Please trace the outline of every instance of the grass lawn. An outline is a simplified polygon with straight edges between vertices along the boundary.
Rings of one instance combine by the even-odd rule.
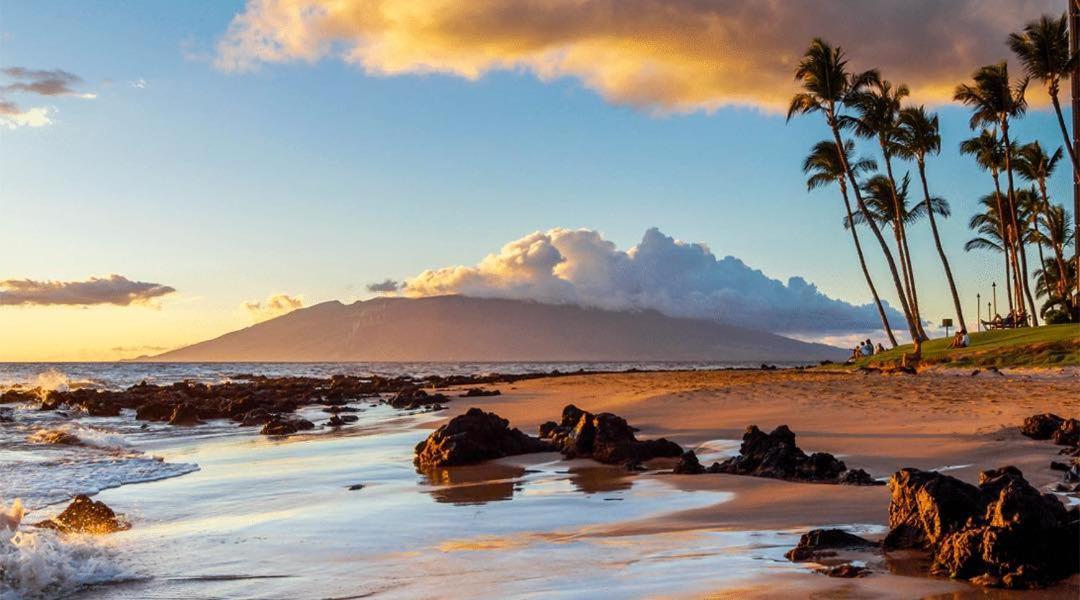
[[[1062,324],[1033,328],[987,331],[971,334],[971,346],[961,349],[948,349],[951,338],[932,339],[922,345],[922,363],[961,368],[972,367],[1043,367],[1080,366],[1080,324]],[[865,358],[845,366],[853,368],[886,364],[898,364],[902,354],[912,352],[912,346],[908,344],[875,356]]]

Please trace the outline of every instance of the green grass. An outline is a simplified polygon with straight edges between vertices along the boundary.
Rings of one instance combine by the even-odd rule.
[[[1063,324],[1029,328],[988,331],[971,334],[971,346],[960,349],[948,349],[951,338],[932,339],[922,345],[922,364],[961,368],[998,367],[1045,367],[1080,366],[1080,324]],[[912,352],[912,345],[908,344],[844,366],[849,369],[864,366],[881,366],[900,363],[901,355]]]

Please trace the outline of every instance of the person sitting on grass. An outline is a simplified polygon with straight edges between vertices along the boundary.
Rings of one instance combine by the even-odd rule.
[[[862,356],[873,356],[873,346],[870,340],[868,339],[861,345],[861,352]]]
[[[970,336],[966,330],[962,328],[960,331],[961,335],[961,340],[960,347],[965,348],[970,346],[971,340]]]
[[[879,342],[876,346],[875,350],[875,354],[881,354],[885,352],[886,352],[886,350],[883,345],[883,344]]]

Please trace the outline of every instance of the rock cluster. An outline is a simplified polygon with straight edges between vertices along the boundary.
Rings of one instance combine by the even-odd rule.
[[[884,485],[860,469],[849,470],[843,461],[828,453],[814,453],[808,456],[795,444],[795,434],[784,424],[767,434],[752,424],[744,433],[739,455],[713,465],[706,469],[702,467],[692,452],[682,458],[676,468],[676,472],[692,474],[706,472],[756,476],[787,480],[855,485]]]
[[[478,408],[470,408],[465,414],[457,416],[441,426],[416,446],[414,463],[421,468],[456,466],[513,455],[553,450],[552,445],[532,437],[515,428],[510,428],[508,421],[493,413],[485,412]]]
[[[1073,418],[1063,418],[1051,413],[1044,413],[1028,417],[1020,428],[1021,433],[1030,438],[1038,440],[1052,440],[1055,444],[1074,448],[1080,446],[1080,420]]]
[[[467,389],[462,395],[461,393],[459,397],[469,398],[474,397],[489,397],[502,395],[500,390],[488,390],[481,388],[474,388],[476,387]]]
[[[424,390],[417,387],[408,387],[395,394],[389,401],[390,405],[396,408],[413,410],[423,408],[443,409],[442,405],[451,399],[444,394],[439,393],[430,394]]]
[[[278,436],[289,435],[305,430],[310,430],[314,428],[314,424],[305,419],[294,417],[287,417],[275,416],[266,422],[260,432],[262,435]]]
[[[601,463],[636,465],[656,457],[679,457],[684,452],[679,445],[663,438],[652,440],[637,440],[635,436],[636,429],[630,426],[625,419],[611,413],[593,414],[568,404],[563,410],[560,423],[549,421],[539,427],[540,437],[549,441],[568,458],[591,458]]]
[[[946,475],[914,469],[902,469],[889,480],[892,494],[889,510],[890,530],[884,541],[886,548],[918,548],[930,552],[933,572],[956,578],[967,579],[980,585],[1019,588],[1040,587],[1080,571],[1080,509],[1067,510],[1052,494],[1042,494],[1028,483],[1017,468],[1009,466],[981,473],[977,487]]]
[[[120,519],[109,507],[102,502],[92,500],[85,495],[78,495],[73,500],[70,505],[54,518],[37,523],[37,527],[53,529],[65,533],[80,533],[99,534],[110,533],[130,528],[128,524]]]

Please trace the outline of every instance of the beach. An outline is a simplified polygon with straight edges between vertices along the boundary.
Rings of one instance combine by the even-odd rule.
[[[445,390],[452,398],[445,411],[400,411],[370,399],[351,403],[361,420],[341,429],[324,426],[328,415],[315,405],[297,411],[317,424],[315,431],[273,439],[215,421],[189,429],[159,425],[124,430],[124,416],[83,423],[83,427],[116,430],[128,438],[127,448],[163,459],[165,465],[193,465],[158,481],[103,489],[96,497],[131,520],[131,530],[57,547],[71,569],[85,569],[65,591],[84,597],[437,597],[531,595],[586,598],[612,593],[625,597],[1074,597],[1080,589],[1077,575],[1049,590],[1026,592],[989,591],[920,573],[917,559],[901,555],[889,562],[867,555],[872,574],[858,579],[834,579],[815,572],[816,563],[791,563],[782,557],[808,529],[835,525],[877,540],[888,528],[889,488],[791,482],[725,474],[673,475],[671,459],[653,460],[644,473],[549,453],[513,456],[476,465],[417,473],[411,461],[412,446],[441,424],[475,406],[496,413],[530,434],[572,403],[585,410],[618,414],[640,429],[638,438],[666,437],[696,452],[704,464],[736,453],[745,427],[789,425],[803,450],[834,453],[849,465],[884,479],[903,466],[939,470],[973,483],[980,471],[1009,464],[1019,467],[1033,485],[1046,490],[1061,477],[1048,467],[1059,447],[1022,437],[1016,427],[1030,414],[1049,411],[1069,417],[1080,412],[1080,382],[1074,369],[1023,372],[928,371],[915,376],[791,369],[641,372],[565,375],[484,386],[502,392],[496,397],[458,398],[459,389]],[[56,513],[61,503],[34,509],[27,522]]]

